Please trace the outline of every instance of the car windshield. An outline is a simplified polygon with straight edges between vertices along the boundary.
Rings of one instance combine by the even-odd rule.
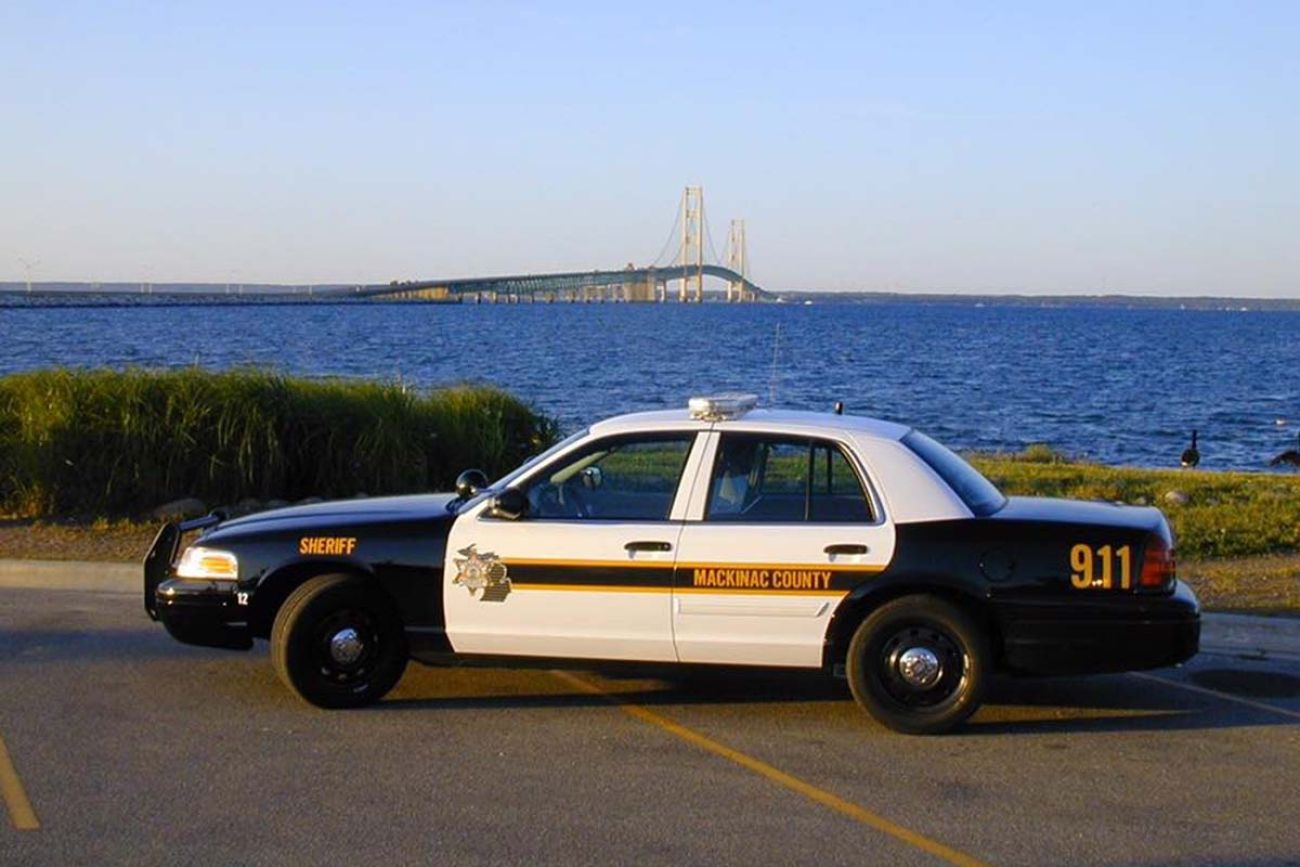
[[[1006,497],[992,483],[958,455],[934,440],[914,430],[902,438],[902,442],[925,462],[963,501],[974,515],[985,516],[997,511],[1006,503]]]
[[[590,431],[587,427],[567,437],[540,454],[530,457],[519,466],[489,486],[491,490],[498,491],[508,486],[513,482],[525,471],[540,462],[560,452],[579,440],[587,436]]]

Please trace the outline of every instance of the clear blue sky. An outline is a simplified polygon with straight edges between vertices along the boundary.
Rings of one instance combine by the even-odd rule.
[[[669,232],[684,184],[703,184],[713,237],[721,248],[730,217],[747,218],[753,277],[768,288],[1300,296],[1300,3],[493,3],[145,3],[6,0],[0,14],[0,279],[22,279],[28,259],[34,279],[333,282],[612,267],[654,259]]]

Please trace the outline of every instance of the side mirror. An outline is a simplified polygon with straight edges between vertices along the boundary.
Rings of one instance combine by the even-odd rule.
[[[458,476],[455,483],[456,495],[463,500],[470,499],[488,486],[489,481],[484,473],[477,469],[467,469]]]
[[[524,493],[516,488],[508,487],[492,498],[489,504],[488,512],[491,516],[511,520],[517,520],[523,517],[528,508],[528,500]]]

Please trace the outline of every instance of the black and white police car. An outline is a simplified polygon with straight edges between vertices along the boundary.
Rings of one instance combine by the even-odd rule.
[[[493,484],[475,470],[462,473],[456,493],[329,502],[274,510],[232,520],[213,516],[162,528],[145,562],[145,607],[177,640],[198,645],[248,649],[256,638],[270,639],[274,668],[297,695],[321,707],[356,707],[379,700],[397,683],[410,657],[431,664],[460,661],[577,660],[804,668],[846,673],[854,698],[879,721],[900,732],[935,733],[955,727],[977,708],[994,671],[1053,674],[1130,670],[1173,665],[1196,654],[1199,636],[1199,603],[1177,578],[1170,527],[1156,508],[1006,496],[956,454],[908,426],[848,415],[757,409],[753,395],[693,398],[685,410],[618,415],[575,434]],[[177,557],[181,534],[196,528],[203,533]]]

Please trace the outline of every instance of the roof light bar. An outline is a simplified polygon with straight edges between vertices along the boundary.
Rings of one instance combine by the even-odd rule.
[[[691,397],[687,403],[691,418],[707,421],[718,421],[738,417],[757,406],[757,395],[741,393],[726,393],[716,395]]]

